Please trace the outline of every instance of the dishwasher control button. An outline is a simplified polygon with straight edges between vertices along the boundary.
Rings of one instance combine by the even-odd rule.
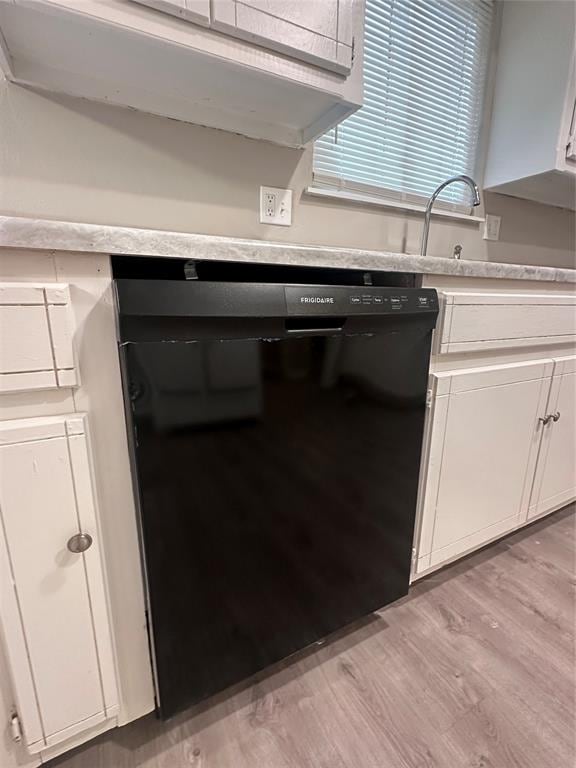
[[[402,305],[401,301],[399,297],[391,297],[390,301],[392,309],[398,309],[396,310],[402,309]]]
[[[384,302],[384,300],[382,296],[375,296],[373,297],[375,305],[376,304],[383,304]]]
[[[362,295],[362,303],[365,304],[371,304],[373,299],[374,298],[370,295]]]
[[[351,296],[350,299],[350,303],[353,304],[360,304],[361,302],[361,297],[359,296]]]
[[[428,297],[424,296],[419,296],[418,298],[418,302],[420,306],[428,306]]]

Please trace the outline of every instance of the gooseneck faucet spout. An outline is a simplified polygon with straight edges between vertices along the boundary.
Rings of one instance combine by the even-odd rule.
[[[480,203],[479,189],[475,181],[470,177],[466,175],[457,175],[441,183],[433,192],[428,201],[425,212],[424,221],[424,226],[421,245],[421,256],[427,255],[427,247],[431,213],[434,202],[443,189],[454,183],[462,182],[468,185],[472,193],[472,206],[478,206]]]

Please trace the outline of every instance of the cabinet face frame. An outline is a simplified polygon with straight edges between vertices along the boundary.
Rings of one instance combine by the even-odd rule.
[[[544,429],[538,419],[546,410],[553,369],[553,359],[541,359],[535,361],[462,369],[445,373],[433,373],[430,378],[430,406],[423,460],[424,473],[421,479],[419,509],[419,518],[415,534],[415,574],[419,574],[434,566],[453,559],[512,529],[526,519],[530,494],[540,445]],[[434,539],[442,474],[446,470],[445,459],[445,447],[451,398],[475,389],[487,389],[536,380],[540,383],[531,441],[529,448],[519,508],[501,521],[482,528],[444,546],[434,549]],[[492,532],[482,541],[482,532],[491,528]]]
[[[12,542],[10,530],[19,513],[17,497],[8,489],[8,500],[2,510],[2,525],[0,529],[0,593],[2,600],[1,628],[12,679],[13,690],[27,748],[30,753],[43,752],[107,721],[113,727],[119,709],[115,665],[100,547],[101,542],[84,416],[78,413],[67,416],[32,418],[0,423],[0,460],[6,460],[17,469],[22,450],[40,478],[46,467],[35,469],[37,461],[52,450],[52,457],[59,465],[59,477],[66,487],[61,485],[58,492],[67,503],[61,510],[48,497],[40,515],[36,510],[36,526],[45,511],[50,526],[50,515],[61,515],[54,527],[74,533],[81,531],[91,533],[93,545],[83,554],[73,555],[67,552],[65,534],[59,552],[47,553],[39,549],[39,572],[31,575],[26,586],[21,580],[28,568],[35,569],[34,549],[42,538],[42,530],[34,529],[30,544],[18,534]],[[74,648],[77,660],[83,658],[92,666],[93,685],[83,690],[82,669],[75,669],[74,679],[63,680],[61,686],[52,688],[41,655],[54,653],[55,665],[63,650],[59,643],[74,626],[81,632],[76,639],[87,642],[83,649]],[[50,583],[56,600],[73,594],[80,600],[72,605],[60,604],[62,624],[55,633],[56,644],[50,652],[50,641],[42,637],[42,620],[33,605],[42,588],[49,588]],[[86,705],[95,711],[76,720],[55,704],[62,696],[65,700],[67,686],[76,686],[75,697],[92,696]],[[43,567],[54,557],[49,573],[44,573]],[[46,727],[50,721],[59,723],[58,727]],[[22,478],[31,470],[22,466]],[[36,653],[31,652],[31,642],[35,643]],[[26,559],[31,563],[22,570]],[[65,670],[67,660],[61,661]]]

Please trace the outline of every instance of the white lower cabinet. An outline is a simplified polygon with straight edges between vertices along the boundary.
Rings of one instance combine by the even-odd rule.
[[[432,374],[431,413],[429,418],[425,475],[421,483],[420,523],[417,550],[417,574],[480,546],[518,526],[527,519],[529,507],[531,516],[572,501],[575,495],[574,437],[576,358],[551,359],[475,368]],[[561,412],[560,418],[555,422],[547,415]]]
[[[563,506],[576,497],[576,356],[555,359],[555,367],[551,385],[546,418],[548,423],[544,426],[537,471],[531,495],[528,517],[533,518]]]
[[[23,731],[23,739],[29,752],[51,754],[51,748],[107,721],[114,726],[118,707],[117,688],[108,614],[85,417],[79,414],[0,422],[0,589],[2,638],[11,676],[13,705]],[[90,538],[78,539],[78,534],[87,534]]]

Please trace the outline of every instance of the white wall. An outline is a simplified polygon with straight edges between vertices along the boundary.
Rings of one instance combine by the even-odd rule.
[[[373,207],[350,205],[302,197],[302,191],[312,181],[312,152],[288,149],[222,132],[86,101],[38,93],[0,81],[0,212],[7,214],[307,243],[418,252],[422,215],[400,214]],[[500,243],[482,241],[480,225],[435,218],[431,227],[429,254],[451,256],[454,244],[461,243],[464,258],[574,267],[574,213],[493,194],[486,196],[486,209],[503,217]],[[259,184],[293,188],[295,203],[292,228],[260,225],[257,214]]]

